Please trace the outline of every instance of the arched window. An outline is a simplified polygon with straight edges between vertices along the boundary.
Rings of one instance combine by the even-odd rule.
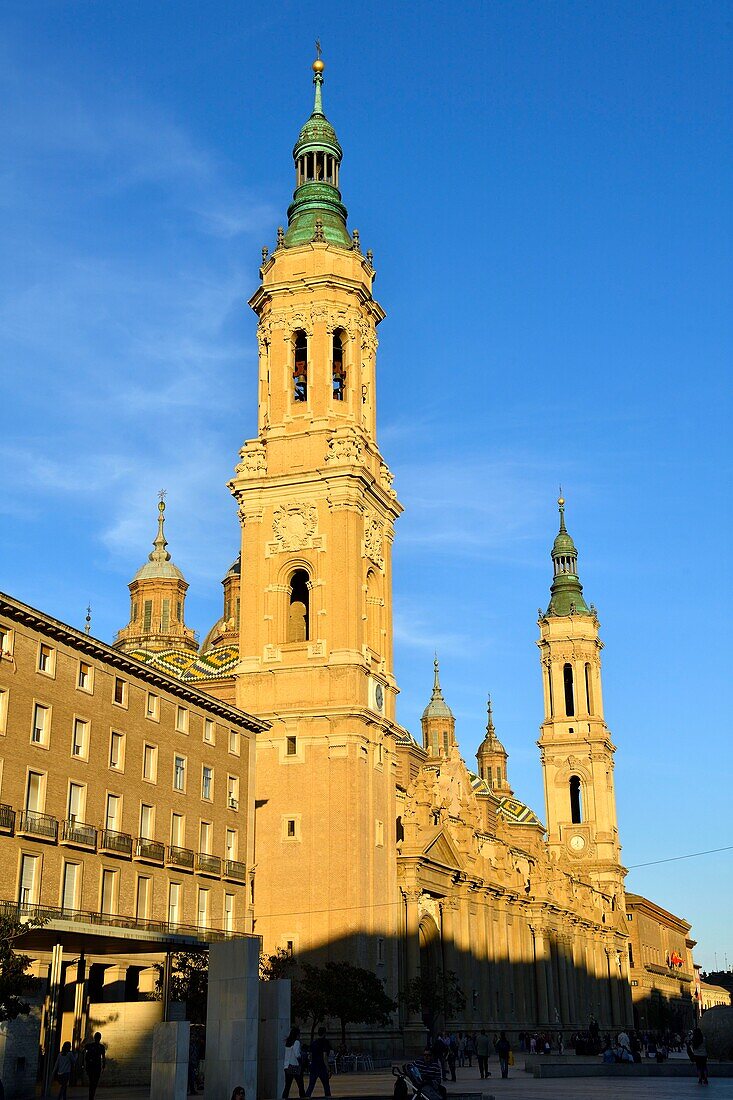
[[[307,400],[307,367],[308,347],[307,334],[302,330],[297,330],[294,335],[294,345],[293,376],[294,382],[293,395],[294,401],[303,402]]]
[[[298,569],[293,573],[290,583],[290,593],[287,638],[288,643],[308,641],[310,637],[309,630],[309,598],[310,594],[308,585],[309,579],[307,572],[303,569]]]
[[[570,717],[575,715],[574,685],[573,680],[573,669],[571,663],[565,663],[563,670],[563,675],[566,716]]]
[[[550,717],[554,717],[554,701],[553,694],[552,671],[551,666],[548,665],[547,669],[548,689],[549,699]]]
[[[396,843],[399,843],[404,840],[404,830],[402,822],[402,817],[398,816],[396,819],[396,827],[395,831]]]
[[[593,713],[592,700],[591,675],[591,669],[590,665],[587,661],[584,666],[585,676],[585,687],[587,711],[589,715]]]
[[[571,822],[574,824],[581,824],[582,818],[581,779],[576,775],[570,776],[569,785],[571,816]]]
[[[333,335],[332,360],[332,387],[333,399],[339,401],[344,401],[346,376],[344,361],[344,333],[340,330],[336,330]]]

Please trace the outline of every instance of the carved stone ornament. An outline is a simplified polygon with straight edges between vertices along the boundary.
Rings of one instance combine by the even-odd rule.
[[[356,464],[362,461],[362,441],[352,428],[345,431],[336,433],[328,440],[328,449],[325,458],[325,463],[348,464]]]
[[[312,504],[293,503],[276,508],[273,514],[273,535],[279,549],[285,551],[299,550],[310,543],[317,531],[318,523],[318,518],[316,506]]]
[[[396,492],[393,487],[394,475],[383,460],[380,465],[380,480],[383,486],[391,498],[396,498]]]
[[[254,478],[262,476],[266,473],[266,453],[264,444],[256,440],[244,444],[240,452],[241,461],[236,465],[235,470],[236,475],[246,478]]]
[[[375,515],[367,515],[365,518],[365,525],[364,548],[365,555],[381,568],[384,566],[383,547],[383,534],[381,524]]]

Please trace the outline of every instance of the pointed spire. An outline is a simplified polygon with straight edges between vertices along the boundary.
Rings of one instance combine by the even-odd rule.
[[[84,632],[86,635],[90,635],[91,629],[91,604],[88,604],[86,611],[85,623]]]
[[[171,560],[171,556],[167,549],[167,541],[164,534],[165,510],[165,501],[166,493],[164,489],[159,492],[158,517],[158,529],[156,537],[153,543],[154,548],[149,557],[149,561],[154,562],[166,562]]]
[[[589,610],[585,602],[577,568],[578,551],[565,525],[565,500],[561,493],[557,501],[560,519],[558,534],[554,541],[551,553],[554,574],[551,589],[551,598],[547,614],[552,615],[571,615],[577,613],[589,614]]]
[[[434,660],[434,683],[430,701],[425,709],[423,713],[423,719],[430,717],[454,717],[444,698],[440,682],[438,657],[436,652]]]
[[[493,720],[493,715],[491,695],[488,695],[487,710],[487,733],[493,735],[495,731]]]

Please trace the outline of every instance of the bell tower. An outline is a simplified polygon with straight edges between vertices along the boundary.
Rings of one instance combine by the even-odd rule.
[[[604,719],[601,678],[599,623],[594,606],[586,604],[577,569],[577,549],[565,526],[564,499],[559,498],[560,528],[551,552],[554,570],[550,603],[545,613],[540,612],[540,649],[543,675],[545,716],[539,740],[544,778],[548,842],[551,849],[575,861],[601,889],[613,895],[622,894],[625,871],[621,864],[613,777],[615,748]]]
[[[395,683],[392,636],[392,548],[395,521],[402,511],[376,440],[376,328],[385,315],[372,293],[375,276],[371,253],[362,254],[358,231],[349,234],[338,184],[343,151],[322,107],[323,60],[313,62],[314,105],[294,147],[296,185],[286,230],[278,229],[275,251],[262,250],[261,284],[249,302],[258,318],[258,435],[245,443],[230,488],[237,501],[242,528],[238,704],[272,723],[258,744],[257,773],[257,927],[268,949],[289,944],[295,952],[318,948],[330,952],[340,940],[352,958],[376,967],[392,930],[393,908],[382,894],[397,875],[394,845],[387,842],[394,830]],[[329,915],[325,896],[338,896]],[[309,869],[317,871],[310,896]]]

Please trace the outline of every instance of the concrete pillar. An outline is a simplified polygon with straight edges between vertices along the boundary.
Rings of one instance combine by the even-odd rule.
[[[257,1096],[257,1067],[259,1000],[259,986],[258,973],[260,942],[258,937],[247,937],[210,944],[207,1008],[205,1100],[216,1100],[229,1096],[237,1085],[243,1086],[248,1097]]]
[[[281,1096],[284,1084],[283,1053],[286,1038],[290,1027],[291,1011],[291,983],[290,978],[259,982],[258,1074],[258,1096],[264,1098],[275,1098]]]
[[[151,1067],[150,1100],[186,1100],[188,1092],[188,1065],[190,1034],[190,1025],[187,1021],[158,1022],[154,1027]]]

